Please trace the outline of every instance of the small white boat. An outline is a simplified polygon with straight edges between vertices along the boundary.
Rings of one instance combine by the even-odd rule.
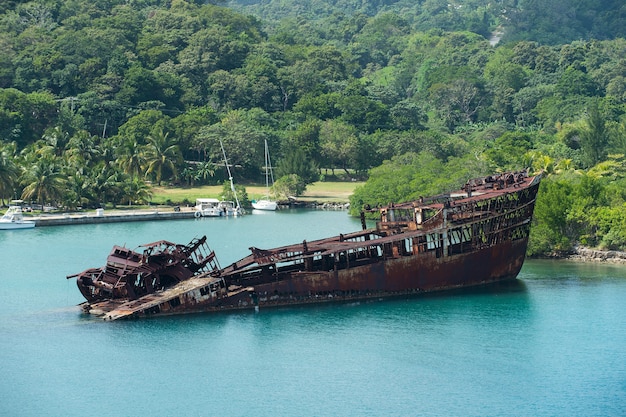
[[[220,140],[220,143],[224,158],[225,165],[227,169],[230,183],[230,186],[236,201],[223,200],[219,200],[215,198],[197,198],[196,201],[194,217],[198,218],[203,217],[226,217],[230,216],[235,217],[243,214],[243,211],[240,206],[237,196],[232,177],[224,149]]]
[[[8,209],[4,215],[0,219],[0,230],[26,229],[35,227],[35,222],[31,220],[24,219],[22,210],[21,206],[17,205],[10,205]]]
[[[220,201],[219,209],[221,209],[225,216],[239,216],[245,214],[240,204],[234,184],[233,179],[228,162],[221,138],[220,140],[220,145],[223,155],[225,166],[227,170],[231,190],[235,199],[235,202],[231,201]]]
[[[207,217],[237,216],[241,214],[241,211],[234,201],[220,200],[213,198],[196,198],[195,212],[194,215],[196,218]]]
[[[276,210],[278,205],[277,202],[263,199],[262,200],[258,200],[250,202],[255,210],[272,211]]]
[[[269,181],[271,175],[272,185],[274,184],[274,180],[273,175],[267,141],[266,139],[265,144],[265,161],[266,193],[266,199],[255,200],[251,201],[252,207],[257,210],[271,211],[275,211],[277,209],[278,205],[276,201],[272,201],[269,196],[270,192]]]
[[[213,198],[198,198],[196,200],[195,211],[194,215],[196,218],[205,217],[216,217],[221,216],[221,212],[219,206],[220,200]]]
[[[218,208],[221,212],[223,216],[238,216],[242,214],[242,211],[239,205],[232,201],[229,201],[223,200],[219,202]]]

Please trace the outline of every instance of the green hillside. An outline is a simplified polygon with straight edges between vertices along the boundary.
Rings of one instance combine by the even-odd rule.
[[[626,196],[626,77],[623,5],[615,1],[549,3],[533,1],[489,2],[390,1],[370,2],[252,2],[233,4],[178,0],[43,0],[3,2],[0,6],[0,200],[18,198],[72,209],[149,201],[154,185],[185,187],[222,184],[227,178],[221,148],[222,144],[239,187],[264,182],[264,142],[268,141],[277,180],[276,192],[285,195],[303,194],[307,184],[328,180],[366,181],[350,198],[354,211],[365,204],[404,200],[456,186],[469,177],[507,169],[545,170],[548,174],[537,210],[531,253],[565,251],[577,244],[623,249],[626,245],[626,229],[623,225]],[[505,32],[502,41],[494,45],[487,39],[497,27]]]
[[[226,4],[245,14],[252,14],[267,22],[278,22],[270,25],[273,29],[281,27],[280,20],[293,19],[324,26],[347,16],[356,18],[371,17],[386,13],[398,14],[408,21],[414,30],[423,31],[438,29],[449,31],[471,31],[488,37],[496,30],[504,31],[504,41],[535,41],[547,44],[563,44],[578,40],[606,40],[626,36],[626,3],[619,0],[606,0],[602,1],[588,0],[575,1],[569,0],[550,1],[522,0],[382,0],[375,1],[337,0],[331,2],[322,0],[231,0]]]

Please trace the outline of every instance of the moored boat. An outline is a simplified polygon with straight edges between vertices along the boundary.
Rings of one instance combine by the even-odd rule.
[[[215,198],[197,198],[196,200],[194,216],[197,218],[202,217],[217,217],[221,215],[218,205],[219,205],[219,200]]]
[[[224,200],[220,200],[213,198],[198,198],[196,202],[194,215],[196,218],[205,217],[237,216],[242,214],[239,205],[232,201]]]
[[[227,216],[239,216],[243,214],[243,210],[241,206],[238,198],[236,189],[234,185],[232,174],[228,162],[222,141],[220,139],[220,145],[223,155],[225,167],[226,167],[231,191],[234,197],[235,201],[222,201],[219,206],[220,210]]]
[[[252,207],[256,210],[269,211],[275,211],[278,206],[278,202],[269,200],[263,199],[260,200],[255,200],[251,201],[251,203]]]
[[[119,318],[256,308],[401,296],[479,285],[516,278],[524,261],[533,212],[541,175],[530,176],[525,172],[510,172],[471,180],[458,192],[367,210],[362,213],[362,230],[327,238],[270,249],[251,248],[249,255],[223,268],[215,267],[150,293],[134,298],[126,296],[112,297],[84,304],[83,309],[111,320]],[[380,218],[375,227],[366,227],[365,215],[366,211],[380,213]]]
[[[25,229],[34,228],[36,224],[34,220],[28,220],[24,218],[22,209],[20,205],[15,204],[11,204],[8,208],[4,215],[0,219],[0,230],[4,230]]]
[[[218,203],[218,209],[222,214],[224,216],[238,216],[242,215],[242,210],[240,206],[238,200],[237,202],[231,201],[223,200]]]
[[[269,184],[271,176],[272,187],[274,184],[273,172],[271,166],[271,160],[270,158],[267,140],[266,139],[264,143],[265,151],[265,168],[266,190],[266,194],[264,198],[259,200],[252,200],[251,203],[252,207],[256,210],[269,211],[275,211],[278,207],[278,203],[270,199],[270,186]]]

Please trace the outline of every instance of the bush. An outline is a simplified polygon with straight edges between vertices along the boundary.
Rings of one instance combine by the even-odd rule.
[[[295,174],[290,174],[281,177],[277,180],[272,188],[274,195],[281,196],[287,198],[291,196],[299,196],[303,194],[306,189],[306,184],[304,180],[299,176]]]

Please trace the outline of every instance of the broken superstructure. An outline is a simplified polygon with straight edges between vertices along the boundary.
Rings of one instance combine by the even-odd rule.
[[[104,300],[121,299],[134,300],[146,295],[168,288],[199,274],[209,271],[219,270],[219,266],[215,257],[215,253],[209,249],[206,243],[206,237],[192,240],[188,245],[181,245],[163,240],[141,246],[142,251],[132,250],[115,245],[107,258],[106,266],[99,268],[92,268],[67,278],[77,278],[78,288],[89,303],[96,303]]]
[[[206,255],[197,255],[196,249],[205,244],[205,238],[199,239],[186,246],[178,246],[169,242],[147,245],[150,254],[140,254],[115,247],[104,269],[91,269],[77,275],[79,288],[87,300],[83,307],[85,311],[101,315],[110,320],[121,318],[209,311],[217,311],[399,296],[478,285],[515,278],[524,262],[533,211],[541,175],[530,176],[524,170],[469,180],[463,189],[456,192],[366,211],[376,211],[381,214],[375,228],[368,228],[362,212],[362,230],[333,237],[270,249],[251,248],[249,255],[223,268],[218,265],[213,252]],[[167,257],[173,247],[180,256]],[[113,256],[117,249],[123,256]],[[169,268],[170,262],[179,266]]]

